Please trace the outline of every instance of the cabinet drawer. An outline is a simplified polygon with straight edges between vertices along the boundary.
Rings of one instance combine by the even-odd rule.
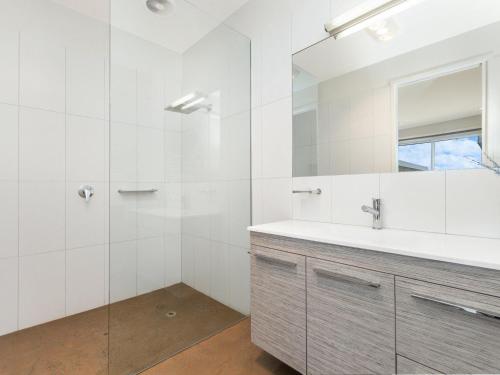
[[[396,277],[396,318],[397,348],[398,354],[414,359],[418,362],[444,373],[500,373],[500,299],[498,298],[438,285]]]
[[[261,348],[302,373],[306,373],[306,330],[305,277],[305,256],[252,246],[251,275],[252,279],[251,288],[251,326],[252,342]]]
[[[428,375],[441,374],[436,371],[404,357],[397,355],[397,375],[424,374]]]
[[[364,374],[371,373],[390,374],[395,372],[394,276],[317,259],[307,258],[307,320],[308,374]]]

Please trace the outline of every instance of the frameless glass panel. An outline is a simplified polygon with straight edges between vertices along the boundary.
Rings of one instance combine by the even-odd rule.
[[[111,53],[110,213],[110,241],[109,374],[137,373],[238,322],[249,313],[249,239],[246,228],[250,223],[250,41],[185,1],[179,1],[163,15],[150,12],[143,2],[125,2],[118,0],[112,3]],[[197,22],[196,31],[190,26]]]

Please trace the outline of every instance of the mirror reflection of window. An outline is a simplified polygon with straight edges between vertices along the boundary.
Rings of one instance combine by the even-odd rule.
[[[417,171],[478,168],[471,160],[482,161],[483,86],[483,76],[482,63],[473,67],[447,74],[441,74],[434,78],[428,78],[407,84],[403,84],[397,89],[398,117],[398,171]]]

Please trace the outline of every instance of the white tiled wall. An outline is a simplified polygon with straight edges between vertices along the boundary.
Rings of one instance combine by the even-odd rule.
[[[252,38],[252,183],[253,223],[258,224],[291,218],[324,221],[330,216],[333,223],[370,226],[372,222],[370,216],[361,212],[360,205],[372,203],[370,198],[380,196],[383,200],[386,225],[395,228],[499,238],[500,216],[498,185],[499,178],[486,171],[451,171],[443,173],[417,173],[413,176],[384,174],[371,174],[363,176],[340,175],[323,179],[292,179],[291,154],[292,143],[290,139],[292,126],[290,110],[284,103],[291,103],[291,54],[327,37],[322,26],[325,22],[359,4],[363,0],[281,0],[275,1],[251,0],[227,20],[228,24]],[[386,149],[383,145],[387,140],[381,138],[376,141],[373,150],[373,165],[369,170],[383,170],[390,161],[389,156],[378,151],[377,147]],[[319,187],[332,193],[309,199],[291,194],[292,187],[302,186]],[[349,164],[349,147],[336,144],[339,154],[329,155],[335,165]],[[376,133],[383,133],[376,121],[373,128]],[[350,166],[335,172],[343,174],[350,172]],[[329,207],[331,201],[331,212],[326,212],[324,206]],[[380,103],[375,103],[376,110],[381,108]],[[320,153],[327,150],[319,148]]]

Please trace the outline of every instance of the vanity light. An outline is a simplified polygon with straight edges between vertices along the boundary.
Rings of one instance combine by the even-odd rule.
[[[331,21],[325,24],[325,29],[332,36],[337,39],[347,36],[364,29],[378,21],[382,21],[415,5],[424,0],[371,0],[335,18]]]

